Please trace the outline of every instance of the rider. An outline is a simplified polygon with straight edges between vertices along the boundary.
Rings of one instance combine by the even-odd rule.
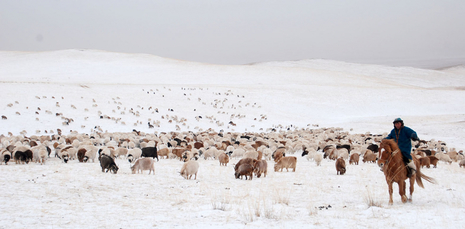
[[[400,118],[396,118],[393,122],[394,128],[391,132],[385,139],[394,139],[398,145],[399,148],[403,156],[404,161],[410,169],[408,171],[408,178],[415,173],[417,169],[412,159],[411,152],[412,146],[410,140],[419,141],[419,139],[416,132],[410,128],[405,126],[403,120]]]

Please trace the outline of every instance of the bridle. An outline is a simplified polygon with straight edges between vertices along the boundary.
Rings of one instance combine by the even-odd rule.
[[[386,160],[385,164],[380,165],[381,169],[382,171],[384,166],[389,164],[391,160],[400,150],[398,149],[394,150],[396,151],[391,152],[389,156]],[[383,152],[382,150],[379,157],[382,158]],[[383,147],[384,151],[387,151],[384,149]]]

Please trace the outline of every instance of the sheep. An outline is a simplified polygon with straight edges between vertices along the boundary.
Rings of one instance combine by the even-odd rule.
[[[158,150],[158,156],[163,159],[164,159],[165,156],[167,160],[168,158],[168,156],[170,152],[170,149],[166,147],[164,148],[162,148]]]
[[[186,162],[185,162],[182,167],[181,170],[180,175],[184,177],[186,179],[191,179],[192,175],[195,175],[195,179],[194,177],[195,181],[196,179],[199,167],[199,163],[196,161],[190,160]]]
[[[115,155],[117,159],[120,156],[126,157],[128,153],[128,149],[126,148],[120,147],[115,150]]]
[[[204,155],[204,159],[206,160],[210,158],[211,158],[215,159],[218,154],[218,149],[215,147],[213,146],[211,147],[205,151]]]
[[[242,180],[242,176],[245,176],[247,181],[248,176],[249,177],[251,181],[253,177],[253,173],[254,169],[252,165],[248,164],[242,164],[236,169],[235,174],[235,178],[237,179],[241,178]]]
[[[359,161],[359,155],[358,153],[354,153],[352,154],[351,154],[349,162],[349,164],[353,164],[358,165]]]
[[[428,157],[422,157],[419,159],[421,167],[423,168],[425,166],[428,168],[430,168],[430,163],[431,165],[430,158]]]
[[[67,163],[72,157],[71,155],[76,153],[76,151],[72,146],[68,146],[64,148],[63,149],[57,148],[59,150],[58,154],[55,155],[59,157],[59,158],[63,160],[64,163]]]
[[[365,163],[366,162],[371,162],[375,163],[377,159],[376,153],[375,155],[371,150],[367,150],[363,157],[362,161]]]
[[[103,154],[99,157],[101,167],[103,172],[107,173],[109,171],[115,174],[117,174],[118,169],[119,169],[115,162],[113,158],[107,155]]]
[[[465,167],[465,159],[462,159],[459,163],[459,167]]]
[[[428,156],[428,157],[430,160],[430,164],[433,165],[433,168],[437,168],[437,162],[439,161],[437,157],[435,156]]]
[[[32,146],[31,150],[33,153],[33,158],[35,162],[40,162],[41,160],[39,152],[40,150],[44,150],[47,151],[46,147],[43,145],[37,145],[33,147]],[[32,141],[31,140],[30,145],[33,145],[38,143],[36,143],[31,144],[31,143],[35,141]],[[48,154],[49,153],[46,153],[46,157]]]
[[[259,160],[255,162],[253,168],[254,166],[254,172],[258,179],[259,177],[260,179],[262,172],[264,175],[265,178],[267,174],[267,162],[264,160]]]
[[[454,151],[450,151],[446,154],[451,158],[449,159],[453,160],[454,162],[458,161],[458,154],[454,149]]]
[[[1,157],[0,166],[4,161],[6,166],[11,158],[11,152],[9,152],[9,151],[5,149],[6,150],[1,151],[1,154],[0,155]]]
[[[46,157],[47,159],[48,154],[47,150],[45,148],[41,148],[43,149],[40,149],[38,153],[39,155],[39,160],[42,166],[43,165],[45,164]]]
[[[133,148],[128,151],[127,158],[130,163],[135,162],[135,160],[136,160],[141,157],[142,151],[140,148]]]
[[[143,171],[144,170],[149,170],[149,176],[152,171],[153,171],[153,175],[155,175],[154,160],[153,158],[147,157],[145,158],[141,158],[136,160],[133,166],[130,167],[132,174],[138,173],[139,173],[139,170],[142,175]]]
[[[441,153],[437,153],[435,156],[441,161],[443,161],[450,164],[452,163],[452,160],[448,154]]]
[[[275,162],[274,168],[275,172],[278,172],[279,169],[282,173],[283,168],[286,168],[287,172],[289,168],[292,168],[294,173],[296,169],[296,166],[297,158],[293,156],[289,156],[291,157],[282,157],[276,164]]]
[[[243,158],[250,158],[257,159],[258,161],[259,153],[256,151],[247,151],[243,156]]]
[[[171,153],[177,157],[181,160],[182,160],[182,154],[188,149],[186,148],[173,148],[175,149],[171,149]]]
[[[269,148],[264,148],[262,151],[263,155],[265,159],[266,160],[270,160],[272,159],[272,155],[273,151]]]
[[[229,156],[225,153],[223,153],[218,156],[218,157],[220,164],[220,166],[225,165],[223,166],[227,166],[227,165],[229,162]]]
[[[349,151],[345,148],[341,148],[337,149],[337,157],[339,158],[343,158],[344,160],[348,160],[349,158]]]
[[[273,158],[275,162],[277,162],[283,157],[285,157],[285,147],[280,147],[272,154],[272,158]]]
[[[190,151],[187,150],[183,152],[182,156],[182,160],[185,162],[189,161],[193,157],[193,153]]]
[[[3,115],[2,116],[2,120],[7,120],[7,116]]]
[[[84,148],[79,148],[77,152],[77,157],[79,162],[84,162],[85,153],[88,151]]]
[[[243,157],[244,153],[245,155],[245,150],[242,148],[237,148],[232,152],[231,157],[234,158]]]
[[[96,146],[90,145],[86,145],[82,147],[86,149],[86,151],[84,157],[83,162],[87,162],[88,160],[92,160],[93,164],[95,162],[96,154],[97,156],[98,148]]]
[[[244,158],[240,160],[239,160],[237,164],[235,166],[235,171],[237,172],[238,169],[240,165],[245,164],[251,164],[249,165],[253,166],[257,160],[256,159],[248,158]]]
[[[157,148],[155,147],[145,147],[147,148],[142,148],[142,152],[141,157],[148,157],[157,158],[157,161],[159,161],[159,160],[157,152]]]
[[[13,155],[14,155],[15,160],[16,164],[20,164],[18,163],[24,164],[24,163],[28,164],[33,158],[33,153],[30,149],[30,148],[26,146],[18,145],[19,146],[15,147]]]
[[[314,158],[314,162],[315,161],[317,166],[321,166],[321,162],[323,159],[323,155],[319,153],[316,153],[313,158]]]
[[[337,175],[344,175],[346,171],[345,160],[343,158],[339,158],[336,160],[335,167],[336,165]]]

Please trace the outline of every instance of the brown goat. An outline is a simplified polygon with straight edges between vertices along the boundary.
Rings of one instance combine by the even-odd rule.
[[[353,153],[350,157],[349,163],[352,164],[358,165],[359,161],[359,154],[357,153]]]
[[[272,155],[273,158],[275,162],[277,162],[283,157],[285,157],[285,147],[279,147]]]
[[[343,158],[339,158],[336,160],[335,167],[336,165],[337,175],[344,175],[346,171],[345,160]]]
[[[249,177],[251,181],[253,177],[253,173],[254,169],[252,165],[248,164],[241,164],[235,172],[235,178],[237,179],[241,178],[242,180],[242,176],[245,176],[247,181],[248,176]]]
[[[176,155],[181,161],[182,159],[182,155],[186,150],[187,152],[187,148],[176,148],[172,149],[172,154]]]
[[[376,154],[372,153],[371,151],[367,151],[364,156],[362,161],[365,163],[366,162],[371,162],[375,163],[377,159]]]
[[[425,166],[428,168],[430,168],[430,163],[431,165],[430,158],[428,157],[422,157],[419,159],[421,167],[423,168]]]
[[[237,171],[240,165],[244,164],[248,164],[252,166],[253,168],[253,166],[257,160],[250,158],[244,158],[240,160],[239,160],[237,164],[235,166],[235,171]]]
[[[158,151],[157,153],[160,158],[162,158],[166,157],[166,159],[168,159],[170,151],[169,148],[163,148],[159,150]]]
[[[428,157],[430,160],[430,164],[433,165],[433,168],[437,168],[437,164],[439,160],[437,157],[433,156],[428,156]]]
[[[267,174],[267,162],[264,160],[259,160],[255,162],[253,168],[254,166],[254,172],[258,179],[259,177],[260,179],[262,172],[264,175],[265,178]]]
[[[275,162],[274,169],[276,173],[278,170],[282,171],[284,167],[288,171],[289,168],[292,168],[294,173],[296,169],[296,166],[297,158],[293,156],[289,157],[282,157],[276,164]]]
[[[79,162],[84,162],[85,153],[88,151],[84,148],[82,148],[78,150],[77,155]]]
[[[229,156],[225,153],[221,153],[221,155],[220,153],[218,157],[220,164],[220,166],[225,165],[223,166],[227,166],[227,163],[229,163]]]

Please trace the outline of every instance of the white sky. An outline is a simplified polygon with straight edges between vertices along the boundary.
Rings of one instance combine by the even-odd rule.
[[[340,60],[355,62],[437,68],[465,63],[465,1],[426,1],[422,0],[402,1],[279,1],[274,0],[266,1],[155,1],[149,0],[129,1],[91,0],[69,1],[47,0],[36,1],[2,0],[0,4],[0,50],[25,51],[38,51],[68,49],[96,49],[120,52],[145,53],[177,59],[220,64],[242,64],[269,61],[295,60],[317,58]]]

